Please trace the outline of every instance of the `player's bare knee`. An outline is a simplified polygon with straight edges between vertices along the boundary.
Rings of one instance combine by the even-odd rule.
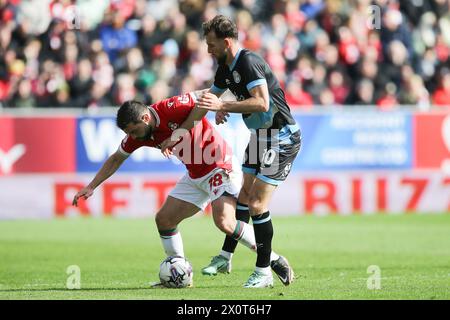
[[[224,211],[220,212],[216,212],[216,214],[213,213],[214,222],[217,228],[224,233],[228,235],[231,235],[234,231],[235,226],[236,224],[236,220],[234,216],[234,212],[227,211]]]
[[[219,228],[221,231],[227,235],[231,236],[233,234],[234,230],[233,226],[231,224],[227,223],[222,223]]]
[[[232,234],[234,230],[232,230],[232,227],[229,221],[224,217],[219,217],[214,219],[214,222],[217,228],[224,233],[228,235]]]
[[[263,201],[262,201],[257,197],[252,196],[249,198],[248,205],[248,206],[250,213],[252,216],[261,214],[265,212],[266,211],[265,208]]]
[[[155,215],[154,220],[155,218],[155,223],[158,229],[158,230],[162,229],[163,221],[163,219],[159,213],[159,212]]]
[[[228,229],[227,229],[225,224],[221,223],[216,223],[216,227],[222,232],[226,234],[230,234],[229,233]]]
[[[246,187],[243,187],[240,192],[238,197],[238,201],[241,203],[247,203],[249,200],[249,191],[244,188]]]
[[[155,222],[157,226],[158,230],[165,230],[173,228],[174,223],[171,220],[169,215],[165,214],[165,212],[163,211],[159,211],[155,216]]]

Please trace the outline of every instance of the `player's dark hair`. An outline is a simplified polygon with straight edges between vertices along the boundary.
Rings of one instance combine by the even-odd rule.
[[[119,128],[123,130],[127,127],[129,123],[138,123],[143,113],[147,110],[147,106],[141,102],[134,100],[130,100],[123,103],[117,111],[116,124]]]
[[[217,38],[223,39],[227,38],[238,39],[238,30],[236,24],[232,20],[225,16],[221,15],[216,15],[214,18],[202,24],[203,31],[204,37],[212,31],[214,31]]]

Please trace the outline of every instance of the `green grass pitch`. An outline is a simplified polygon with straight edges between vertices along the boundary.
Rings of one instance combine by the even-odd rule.
[[[149,283],[158,279],[158,267],[164,255],[153,219],[127,219],[93,218],[58,219],[45,221],[0,221],[0,299],[235,299],[292,299],[296,300],[315,299],[450,299],[450,215],[380,215],[371,216],[273,217],[275,233],[273,244],[274,249],[288,258],[296,273],[297,279],[290,287],[284,287],[278,279],[274,277],[274,289],[243,289],[242,285],[253,270],[256,256],[245,247],[239,246],[233,258],[233,270],[231,274],[212,277],[203,276],[200,271],[220,249],[223,237],[209,217],[196,217],[186,220],[180,225],[187,257],[194,266],[194,288],[180,289],[150,288]],[[66,289],[67,268],[73,264],[80,267],[81,289],[73,290]],[[380,289],[368,290],[368,267],[372,265],[378,266],[381,272]]]

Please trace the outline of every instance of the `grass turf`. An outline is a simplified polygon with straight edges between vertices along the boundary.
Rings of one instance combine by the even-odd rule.
[[[58,219],[46,221],[0,221],[0,299],[253,299],[450,299],[450,215],[375,215],[377,216],[279,217],[273,218],[275,233],[273,244],[274,249],[289,258],[298,278],[291,286],[285,288],[275,276],[273,289],[243,289],[242,285],[253,270],[256,256],[246,248],[239,246],[233,259],[233,270],[231,274],[212,277],[203,276],[200,271],[220,249],[223,237],[209,217],[194,217],[183,222],[180,226],[184,242],[186,255],[194,266],[194,288],[180,289],[149,288],[149,283],[158,279],[158,266],[164,255],[153,219]],[[78,265],[81,271],[81,290],[68,290],[65,285],[69,275],[65,272],[70,265]],[[381,271],[381,290],[371,290],[367,289],[367,280],[370,275],[367,270],[370,265],[378,265]]]

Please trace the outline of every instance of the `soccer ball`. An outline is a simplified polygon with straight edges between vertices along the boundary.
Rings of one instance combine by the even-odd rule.
[[[179,256],[168,256],[160,265],[159,277],[162,285],[168,288],[184,288],[188,286],[192,283],[193,275],[192,265],[190,263],[186,258]]]

